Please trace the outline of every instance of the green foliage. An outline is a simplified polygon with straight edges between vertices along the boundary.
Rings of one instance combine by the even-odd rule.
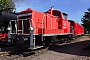
[[[11,0],[0,0],[0,10],[2,11],[11,12],[15,9],[15,5],[13,1]],[[1,7],[1,5],[2,5],[2,6]]]
[[[86,33],[88,31],[90,31],[90,8],[86,9],[89,11],[85,12],[84,11],[84,15],[81,20],[83,24],[82,24],[85,29]]]

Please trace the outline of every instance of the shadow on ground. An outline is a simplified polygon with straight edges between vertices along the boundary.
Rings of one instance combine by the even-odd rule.
[[[23,55],[21,56],[26,57],[34,54],[36,53],[32,51],[26,47],[21,47],[17,48],[19,47],[15,45],[3,46],[5,45],[0,45],[0,52],[5,52],[5,51],[9,52],[9,55],[7,56],[16,55]]]
[[[24,46],[18,48],[18,46],[14,45],[4,46],[0,45],[0,52],[10,51],[10,52],[8,56],[15,55],[20,55],[24,57],[25,57],[35,54],[35,51],[40,50],[45,48],[45,47],[33,50],[30,49],[26,47],[22,47]]]
[[[8,56],[15,55],[20,55],[24,57],[25,57],[35,54],[35,52],[30,50],[31,49],[25,48],[19,48],[21,49],[13,50],[9,53],[10,55]]]
[[[90,40],[85,40],[87,41],[84,41],[73,43],[60,46],[53,46],[48,49],[50,50],[61,53],[69,54],[83,56],[89,56],[90,58],[90,47],[88,43]]]

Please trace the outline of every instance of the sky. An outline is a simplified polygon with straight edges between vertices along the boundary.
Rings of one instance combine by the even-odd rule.
[[[66,12],[68,14],[68,18],[69,20],[73,20],[81,24],[81,18],[84,14],[84,12],[86,12],[89,7],[90,9],[90,0],[14,0],[16,9],[17,13],[18,12],[25,10],[28,8],[31,8],[38,11],[43,12],[48,11],[46,10],[50,9],[51,6],[54,6],[54,9],[58,9],[63,12]]]

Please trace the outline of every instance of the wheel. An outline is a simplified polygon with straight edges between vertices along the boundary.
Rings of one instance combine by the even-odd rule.
[[[18,48],[22,46],[23,46],[24,42],[24,37],[20,36],[16,36],[16,39],[17,43],[16,43],[18,47]]]

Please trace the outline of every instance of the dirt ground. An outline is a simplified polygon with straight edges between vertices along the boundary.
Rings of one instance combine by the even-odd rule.
[[[1,55],[0,60],[90,60],[90,49],[89,45],[90,37],[86,36],[82,36],[84,37],[78,37],[80,38],[73,40],[75,41],[72,41],[68,44],[61,45],[53,46],[48,49],[48,51],[44,51],[43,53],[31,55],[26,57],[21,57],[23,56],[16,58],[15,56],[16,56],[18,55],[13,55],[10,57],[15,57],[14,59],[8,59],[8,55],[6,59],[6,57],[2,57]]]

